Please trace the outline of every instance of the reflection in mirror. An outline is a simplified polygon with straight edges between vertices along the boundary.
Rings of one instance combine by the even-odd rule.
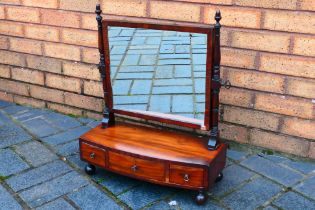
[[[206,34],[200,34],[169,31],[114,27],[110,27],[109,35],[111,71],[115,109],[145,111],[156,112],[181,116],[203,120],[205,108],[205,82],[206,60]]]

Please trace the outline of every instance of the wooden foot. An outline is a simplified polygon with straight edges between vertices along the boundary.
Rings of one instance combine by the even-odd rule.
[[[216,183],[221,181],[223,178],[223,174],[224,173],[220,172],[217,177],[215,181]]]
[[[196,201],[197,205],[201,205],[205,203],[208,197],[208,196],[204,190],[200,190],[197,194],[195,198],[195,203]]]
[[[87,164],[85,167],[85,171],[88,175],[92,175],[95,174],[96,170],[95,166],[90,164]]]

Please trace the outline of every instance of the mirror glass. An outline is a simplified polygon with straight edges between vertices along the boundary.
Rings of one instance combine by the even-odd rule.
[[[109,33],[110,55],[112,81],[114,100],[114,108],[117,109],[137,111],[155,112],[169,114],[173,116],[180,116],[202,120],[203,122],[205,107],[205,83],[206,61],[206,34],[201,34],[182,32],[145,29],[140,29],[120,27],[109,27]]]

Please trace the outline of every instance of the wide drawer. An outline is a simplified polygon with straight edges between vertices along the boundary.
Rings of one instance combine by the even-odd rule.
[[[153,180],[164,181],[165,177],[165,166],[164,162],[145,159],[138,158],[125,154],[109,151],[109,168],[118,172],[144,178]]]
[[[204,169],[197,167],[196,168],[194,167],[184,166],[180,165],[170,164],[170,174],[169,181],[176,184],[194,187],[203,187],[204,171]]]
[[[99,166],[104,167],[106,166],[106,152],[105,150],[89,144],[82,142],[80,152],[81,150],[81,158],[86,161]]]

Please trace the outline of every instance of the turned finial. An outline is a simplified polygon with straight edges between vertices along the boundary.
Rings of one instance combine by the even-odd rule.
[[[100,4],[96,4],[96,8],[95,12],[97,15],[101,15],[102,12]]]
[[[216,22],[215,26],[218,27],[222,26],[220,25],[221,15],[220,10],[217,10],[215,14],[215,18]]]

